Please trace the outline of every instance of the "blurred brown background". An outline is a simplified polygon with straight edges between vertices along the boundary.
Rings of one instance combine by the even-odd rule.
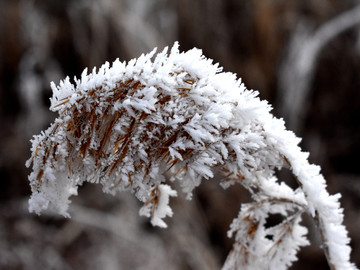
[[[311,162],[321,165],[331,193],[342,192],[342,205],[345,209],[345,222],[352,240],[352,261],[360,265],[360,35],[360,1],[356,0],[160,0],[37,0],[0,0],[0,265],[1,269],[220,269],[233,242],[225,236],[231,220],[238,214],[240,203],[249,200],[247,193],[237,186],[225,191],[220,188],[217,180],[204,182],[195,193],[192,202],[180,197],[171,201],[175,216],[168,220],[169,229],[151,228],[147,219],[138,217],[139,203],[129,194],[119,194],[115,197],[101,193],[100,186],[88,185],[81,187],[70,208],[72,219],[68,220],[57,216],[45,215],[39,217],[27,212],[27,203],[30,193],[27,176],[31,172],[23,166],[30,153],[29,138],[47,127],[56,115],[48,111],[51,81],[57,83],[66,76],[79,76],[85,67],[92,68],[117,58],[128,61],[155,47],[171,46],[178,39],[182,51],[197,47],[203,49],[205,55],[220,63],[226,71],[236,72],[250,89],[258,89],[262,98],[268,100],[274,107],[274,114],[287,120],[287,125],[303,138],[302,147],[311,153]],[[327,265],[311,222],[304,217],[312,244],[300,252],[300,260],[290,269],[329,269]]]

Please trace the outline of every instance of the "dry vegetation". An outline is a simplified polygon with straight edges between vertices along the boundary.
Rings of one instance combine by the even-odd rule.
[[[226,236],[226,231],[240,204],[249,200],[247,193],[238,187],[225,191],[218,188],[216,181],[204,183],[196,192],[193,201],[185,203],[176,199],[173,206],[175,214],[167,230],[152,229],[146,220],[137,216],[139,205],[128,195],[114,197],[102,195],[98,187],[85,185],[71,208],[72,220],[64,220],[50,215],[38,217],[28,213],[26,202],[31,192],[27,178],[29,172],[23,165],[29,157],[29,137],[47,127],[54,117],[48,110],[50,91],[49,82],[61,79],[64,75],[79,76],[84,67],[92,67],[117,58],[128,60],[157,46],[161,48],[179,39],[182,50],[198,47],[204,49],[204,54],[221,63],[227,71],[236,72],[250,88],[259,89],[261,97],[269,100],[278,115],[287,118],[287,111],[276,111],[283,106],[281,96],[286,89],[280,89],[281,67],[291,69],[292,62],[287,60],[290,44],[300,26],[310,35],[332,18],[355,7],[357,1],[345,0],[304,1],[274,0],[218,1],[202,0],[195,3],[191,0],[175,1],[158,0],[144,6],[144,1],[71,1],[4,1],[0,3],[0,120],[2,127],[0,133],[0,269],[140,269],[144,265],[149,269],[161,269],[165,264],[167,269],[220,269],[233,243]],[[352,261],[360,265],[360,236],[358,229],[360,214],[358,203],[360,196],[360,172],[359,168],[360,132],[358,121],[360,114],[360,85],[359,26],[355,25],[338,35],[324,46],[317,58],[303,109],[303,118],[297,125],[297,134],[304,138],[303,147],[311,151],[310,161],[321,165],[331,193],[343,193],[342,205],[345,209],[345,223],[352,239]],[[315,244],[320,242],[310,230],[312,246],[304,249],[300,256],[301,265],[296,263],[291,269],[328,269],[323,253]],[[89,115],[90,130],[97,128],[97,121],[107,120],[108,124],[103,139],[108,138],[114,116],[100,120]],[[77,137],[85,136],[70,123],[84,120],[80,111],[67,125]],[[78,154],[82,155],[87,151],[88,142],[85,138]],[[129,91],[142,85],[128,81]],[[269,224],[278,224],[277,216],[269,218]],[[154,154],[165,157],[160,147]],[[106,173],[111,173],[111,166],[116,166],[115,160]],[[118,140],[127,140],[126,135]],[[117,151],[116,142],[112,151]]]

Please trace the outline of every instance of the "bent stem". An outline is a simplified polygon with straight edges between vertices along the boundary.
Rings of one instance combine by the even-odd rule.
[[[335,266],[331,261],[329,246],[327,244],[327,240],[325,232],[325,228],[322,221],[321,222],[321,218],[318,213],[317,211],[314,219],[317,226],[319,230],[321,240],[323,244],[322,245],[323,250],[328,264],[330,268],[330,270],[337,270]]]

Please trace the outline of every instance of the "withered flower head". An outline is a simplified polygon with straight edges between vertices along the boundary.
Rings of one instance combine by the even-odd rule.
[[[233,221],[229,235],[236,234],[234,248],[224,267],[230,269],[245,261],[249,268],[243,269],[262,269],[265,255],[270,253],[275,269],[284,269],[295,260],[298,247],[308,243],[305,237],[306,231],[299,223],[302,212],[308,212],[318,221],[328,248],[330,262],[335,265],[353,267],[349,262],[350,249],[337,196],[330,196],[325,189],[326,185],[318,167],[308,163],[307,154],[302,152],[298,146],[299,140],[293,133],[285,129],[283,121],[272,116],[269,105],[257,97],[257,92],[248,90],[234,74],[222,72],[218,65],[203,56],[201,50],[195,49],[180,53],[176,42],[168,55],[167,48],[155,56],[155,50],[126,64],[117,60],[110,66],[107,62],[97,72],[95,68],[89,75],[85,69],[79,80],[75,78],[72,84],[68,77],[57,86],[52,82],[53,96],[51,100],[51,110],[58,111],[59,116],[50,127],[32,140],[32,155],[26,166],[34,166],[29,178],[32,190],[29,210],[38,213],[50,207],[55,208],[61,215],[68,216],[69,197],[77,193],[77,187],[85,181],[102,184],[104,191],[110,193],[127,190],[131,191],[145,204],[140,213],[151,217],[154,225],[166,227],[162,219],[173,214],[168,204],[170,196],[176,196],[176,192],[170,188],[169,181],[177,180],[190,199],[192,190],[201,183],[201,178],[212,178],[215,169],[224,173],[223,187],[239,182],[252,192],[255,202],[242,207],[238,218]],[[295,191],[276,179],[275,170],[290,166],[301,187]],[[266,219],[271,212],[290,216],[275,228],[265,228]],[[274,247],[282,252],[273,252]]]

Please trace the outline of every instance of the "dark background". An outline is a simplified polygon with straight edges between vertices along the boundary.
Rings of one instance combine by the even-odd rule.
[[[103,193],[97,185],[83,185],[70,207],[71,220],[47,214],[39,217],[27,212],[27,202],[30,192],[27,176],[31,171],[23,165],[30,155],[30,138],[47,127],[56,116],[48,110],[51,93],[49,85],[51,81],[57,83],[66,76],[79,76],[85,67],[92,68],[119,58],[127,61],[157,46],[160,50],[178,40],[182,51],[196,47],[201,48],[206,56],[221,64],[225,71],[237,72],[249,89],[258,89],[262,98],[268,100],[274,107],[274,115],[287,119],[287,126],[303,139],[301,146],[310,153],[311,162],[321,165],[331,193],[342,193],[341,203],[345,210],[345,222],[352,240],[352,261],[360,265],[360,121],[360,20],[359,1],[353,0],[172,0],[98,0],[62,0],[33,1],[0,0],[0,269],[220,269],[233,242],[225,236],[228,226],[240,209],[240,203],[248,200],[248,194],[238,186],[225,191],[220,188],[216,179],[204,182],[195,193],[192,202],[180,197],[171,201],[175,215],[167,221],[169,228],[165,230],[151,227],[147,219],[138,217],[139,203],[129,194],[119,194],[114,197]],[[319,245],[319,241],[311,221],[304,217],[312,244],[300,252],[300,260],[290,269],[329,269]],[[342,22],[339,16],[348,20],[347,26],[337,31]],[[322,35],[325,29],[331,38]]]

